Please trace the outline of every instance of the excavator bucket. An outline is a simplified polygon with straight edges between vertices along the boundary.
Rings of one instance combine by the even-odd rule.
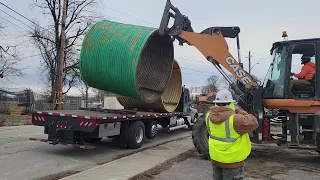
[[[201,34],[207,34],[212,35],[214,29],[218,29],[225,38],[236,38],[240,32],[240,28],[237,26],[233,26],[235,27],[211,27],[206,29],[201,32]]]

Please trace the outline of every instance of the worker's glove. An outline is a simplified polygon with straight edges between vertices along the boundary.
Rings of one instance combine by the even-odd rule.
[[[238,114],[247,115],[248,113],[240,108],[240,107],[236,105],[235,108],[235,113]]]

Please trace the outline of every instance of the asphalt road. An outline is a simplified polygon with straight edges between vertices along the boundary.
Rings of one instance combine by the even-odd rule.
[[[53,179],[57,179],[66,175],[67,174],[71,174],[97,166],[112,160],[113,159],[134,152],[133,150],[112,146],[110,139],[104,139],[99,143],[95,145],[98,148],[94,150],[84,150],[62,145],[52,145],[41,142],[28,141],[29,137],[40,138],[47,138],[43,133],[43,127],[38,127],[30,125],[32,126],[2,127],[0,129],[0,180],[27,180],[42,179],[46,180]],[[147,140],[139,150],[183,137],[190,136],[191,132],[190,130],[177,130],[169,133],[165,132],[159,133],[157,137],[153,140]]]

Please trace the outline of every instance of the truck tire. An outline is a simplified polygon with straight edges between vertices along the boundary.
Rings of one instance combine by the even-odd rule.
[[[145,130],[145,134],[148,139],[154,139],[156,137],[157,133],[157,122],[155,121],[149,121],[151,122],[147,122],[146,125]]]
[[[136,149],[141,147],[142,146],[145,134],[145,127],[143,122],[139,121],[134,121],[129,125],[128,134],[127,147],[131,149]]]
[[[204,114],[200,116],[195,123],[192,130],[192,135],[193,143],[197,150],[205,159],[209,159],[211,157],[209,157],[208,138],[208,133],[206,124],[205,119],[205,114]]]

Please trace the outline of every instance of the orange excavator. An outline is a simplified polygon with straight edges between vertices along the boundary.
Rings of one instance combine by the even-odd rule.
[[[297,85],[290,88],[290,81],[294,80],[292,74],[294,66],[300,66],[300,60],[301,56],[309,56],[314,61],[317,70],[320,63],[320,38],[288,40],[286,32],[282,33],[285,40],[273,43],[270,52],[273,59],[268,71],[268,74],[263,83],[256,82],[250,74],[244,70],[241,62],[239,37],[240,27],[210,27],[199,33],[194,31],[191,25],[189,18],[181,13],[179,9],[172,5],[171,0],[167,0],[159,29],[160,34],[170,35],[173,41],[178,40],[181,46],[185,44],[196,47],[203,55],[207,61],[211,62],[230,84],[231,87],[237,96],[239,106],[256,117],[259,123],[259,127],[250,135],[252,142],[259,143],[276,140],[282,144],[286,144],[290,148],[311,149],[320,152],[320,71],[316,71],[313,79],[306,85],[301,86]],[[207,158],[209,157],[207,144],[208,136],[206,125],[204,119],[204,114],[197,121],[193,128],[193,141],[195,146],[200,153]],[[225,38],[235,38],[237,41],[238,57],[238,61],[230,54]],[[275,123],[280,123],[283,131],[276,134],[270,134],[270,122]],[[233,82],[226,73],[225,70],[229,71],[238,81]],[[168,27],[169,22],[172,17],[174,20],[173,25]],[[266,110],[278,113],[266,113]]]
[[[205,95],[199,95],[198,98],[198,102],[201,103],[202,102],[213,101],[215,97],[216,93],[217,92],[210,92]]]
[[[212,104],[214,104],[211,102],[215,99],[216,93],[215,91],[211,92],[210,92],[206,94],[197,95],[196,97],[196,101],[195,103],[197,106],[196,110],[197,108],[198,113],[206,113],[209,109]]]

